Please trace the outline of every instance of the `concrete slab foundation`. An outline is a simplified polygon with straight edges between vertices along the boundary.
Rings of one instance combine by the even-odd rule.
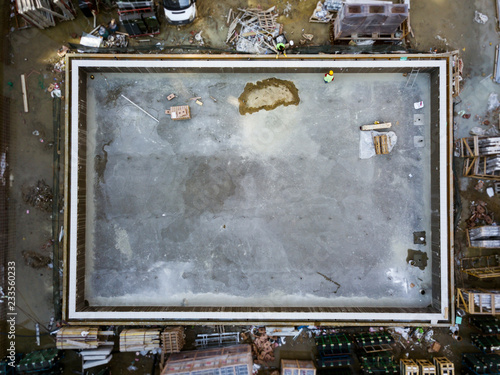
[[[177,320],[218,319],[291,320],[408,319],[410,312],[416,320],[443,321],[448,313],[447,259],[449,248],[447,206],[446,94],[445,61],[362,61],[253,62],[252,66],[240,61],[139,61],[153,66],[145,71],[135,61],[73,60],[71,116],[72,127],[70,149],[74,162],[68,172],[71,210],[69,251],[68,304],[70,319],[170,319]],[[273,78],[293,83],[298,90],[300,103],[241,116],[238,99],[247,83]],[[375,122],[391,122],[398,141],[391,154],[359,159],[359,126]],[[191,120],[174,121],[163,111],[177,105],[190,105]],[[429,260],[423,270],[408,263],[409,250],[426,253]],[[332,67],[335,71],[335,82],[325,85],[322,76]],[[420,63],[421,71],[416,79],[405,74]],[[413,232],[425,232],[426,241],[415,241]],[[263,91],[263,101],[270,104],[275,98]],[[424,101],[424,109],[415,109],[414,102]],[[194,97],[201,97],[202,106],[195,104]],[[167,102],[169,93],[178,97]]]

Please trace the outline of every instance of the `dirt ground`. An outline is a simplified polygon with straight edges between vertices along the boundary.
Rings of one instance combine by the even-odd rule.
[[[8,165],[9,177],[9,260],[15,260],[17,269],[17,327],[18,331],[17,350],[21,352],[52,346],[53,342],[48,335],[42,336],[42,346],[36,347],[34,335],[35,322],[40,322],[42,334],[54,313],[52,295],[53,273],[51,267],[35,268],[26,264],[22,252],[35,252],[43,256],[51,256],[52,247],[45,245],[52,236],[52,213],[32,207],[22,199],[22,191],[42,179],[51,185],[53,156],[52,113],[52,98],[46,89],[53,82],[64,84],[64,75],[53,71],[57,48],[68,42],[78,43],[81,32],[93,30],[92,20],[79,13],[75,21],[59,23],[56,27],[44,30],[33,28],[16,30],[9,1],[1,2],[3,16],[2,61],[0,69],[0,81],[3,95],[11,99],[10,138]],[[485,98],[491,92],[500,93],[500,86],[489,83],[493,68],[495,45],[500,43],[495,15],[495,0],[413,0],[411,4],[411,25],[415,36],[409,38],[410,46],[424,52],[435,50],[444,51],[459,50],[464,63],[464,98],[473,93],[476,87]],[[311,24],[308,20],[316,4],[316,0],[265,0],[261,1],[241,0],[211,2],[198,0],[199,18],[189,26],[176,27],[163,24],[161,35],[149,39],[151,44],[161,43],[166,46],[187,45],[192,34],[201,31],[206,45],[217,49],[232,50],[225,43],[227,32],[226,18],[229,8],[258,7],[265,9],[275,5],[280,12],[278,22],[282,22],[288,39],[299,40],[302,33],[314,34],[313,44],[326,50],[329,46],[329,26],[324,24]],[[459,352],[473,350],[468,339],[470,328],[465,323],[461,329],[464,340],[459,343],[454,341],[447,330],[436,331],[436,337],[444,346],[444,355],[448,355],[459,365]],[[125,369],[132,363],[140,364],[138,373],[149,373],[153,362],[152,358],[140,358],[137,362],[134,355],[119,355],[113,361],[117,366],[114,373],[130,373]],[[469,212],[469,202],[488,197],[472,188],[474,182],[469,182],[469,187],[461,190],[463,209],[461,227]],[[306,339],[301,345],[292,344],[279,349],[286,353],[310,353],[312,344]],[[23,111],[20,74],[27,74],[29,113]],[[68,352],[65,359],[68,364],[66,373],[79,369],[79,361],[74,353]],[[456,236],[458,254],[468,254],[462,229]],[[116,13],[102,8],[97,18],[97,23],[107,23]],[[471,104],[472,115],[485,115],[486,101]],[[474,22],[475,9],[485,14],[490,18],[485,25]],[[473,283],[457,271],[457,286]],[[459,123],[461,132],[475,125],[472,121]],[[293,6],[288,16],[281,14],[289,2]],[[499,207],[496,195],[491,201],[491,207]],[[485,286],[492,287],[495,283],[487,282]],[[137,45],[149,42],[132,41]]]

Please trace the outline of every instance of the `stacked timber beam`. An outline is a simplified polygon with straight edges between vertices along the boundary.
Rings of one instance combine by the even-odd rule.
[[[124,329],[120,334],[120,352],[126,352],[145,351],[154,350],[160,347],[160,329]]]
[[[453,64],[452,71],[452,93],[453,97],[457,97],[461,92],[463,88],[462,86],[463,76],[463,60],[459,56],[459,52],[460,51],[456,50],[452,52],[452,66]]]
[[[86,327],[78,326],[80,327],[67,326],[62,328],[57,332],[56,339],[56,345],[58,349],[96,349],[102,345],[110,345],[108,338],[115,334],[111,331],[101,331],[96,327]]]
[[[230,23],[226,43],[235,45],[237,51],[241,52],[258,53],[262,54],[271,51],[276,52],[273,39],[281,33],[281,25],[275,21],[279,14],[274,12],[275,8],[274,6],[264,11],[257,9],[238,9],[239,13],[237,14],[230,11],[227,19]]]
[[[41,29],[46,29],[44,28],[55,26],[55,19],[63,20],[70,20],[74,19],[76,14],[71,1],[67,0],[16,0],[16,12],[31,24]]]

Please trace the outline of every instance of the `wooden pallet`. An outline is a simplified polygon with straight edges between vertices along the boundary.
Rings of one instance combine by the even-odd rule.
[[[462,271],[470,275],[480,279],[493,278],[500,277],[500,267],[495,267],[476,268],[468,269],[462,269]]]
[[[172,120],[182,120],[191,119],[190,108],[187,104],[182,106],[175,106],[170,108],[170,110],[166,110],[165,113],[170,115]]]
[[[183,347],[185,343],[185,339],[184,328],[180,326],[177,327],[167,328],[161,333],[161,344],[162,350],[161,354],[160,369],[162,370],[165,363],[165,355],[167,354],[176,353],[180,352]]]
[[[500,264],[498,264],[497,255],[483,255],[485,256],[469,257],[465,257],[460,260],[461,264],[461,270],[465,273],[480,279],[500,277]],[[469,243],[470,245],[470,238]]]
[[[376,124],[362,125],[360,128],[360,130],[364,131],[375,130],[391,128],[392,124],[390,123],[380,123]]]
[[[375,151],[377,155],[384,154],[389,154],[388,139],[387,135],[382,135],[378,136],[374,136],[373,138],[375,149]]]
[[[363,348],[367,354],[370,353],[374,353],[379,352],[388,351],[392,350],[392,347],[388,344],[376,344],[372,345],[367,345],[363,347]]]

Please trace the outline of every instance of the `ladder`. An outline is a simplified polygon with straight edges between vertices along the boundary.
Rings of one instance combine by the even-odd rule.
[[[412,69],[409,75],[408,76],[407,81],[405,87],[409,87],[407,86],[411,83],[410,87],[413,87],[416,80],[418,76],[419,70],[418,68],[412,68]]]

